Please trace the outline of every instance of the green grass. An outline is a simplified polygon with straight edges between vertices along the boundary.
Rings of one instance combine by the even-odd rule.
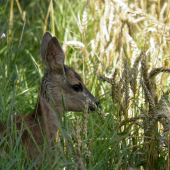
[[[169,77],[168,73],[161,74],[161,82],[158,76],[148,80],[153,83],[155,79],[157,83],[153,86],[153,91],[147,87],[156,106],[151,109],[152,102],[146,93],[147,90],[142,86],[141,81],[137,82],[135,95],[134,96],[131,88],[133,83],[136,83],[136,77],[129,71],[133,67],[133,63],[141,51],[150,49],[147,55],[143,55],[139,62],[143,66],[143,70],[138,70],[138,79],[143,80],[147,86],[147,77],[150,71],[158,67],[163,67],[169,69],[169,57],[170,51],[168,40],[166,42],[166,29],[162,34],[153,21],[149,17],[137,23],[133,22],[136,18],[143,16],[139,14],[134,17],[130,14],[123,15],[126,10],[115,2],[107,1],[89,1],[87,5],[85,0],[80,1],[76,0],[72,1],[67,0],[57,1],[53,1],[52,8],[48,17],[48,11],[51,1],[42,1],[38,0],[30,1],[27,0],[19,2],[6,0],[8,1],[0,1],[0,34],[5,33],[6,37],[0,40],[0,120],[7,120],[7,127],[9,127],[11,115],[18,114],[30,114],[34,108],[36,103],[42,76],[45,70],[40,54],[40,45],[44,30],[49,31],[56,35],[63,46],[66,57],[66,64],[73,68],[80,74],[89,90],[100,102],[100,107],[105,117],[105,122],[101,120],[97,112],[88,115],[87,136],[83,136],[82,152],[83,162],[87,170],[108,169],[120,169],[124,170],[128,167],[135,167],[141,169],[166,169],[169,159],[168,135],[164,131],[169,131],[169,125],[166,130],[162,121],[158,118],[147,134],[146,130],[152,123],[153,118],[157,115],[158,106],[163,107],[159,102],[162,94],[169,90]],[[68,141],[68,135],[76,130],[74,120],[77,115],[81,125],[82,114],[68,112],[63,120],[60,145],[55,148],[57,155],[49,154],[48,158],[44,157],[43,162],[39,169],[73,169],[77,168],[74,150],[76,150],[76,140],[73,132],[72,137],[72,145]],[[30,161],[25,151],[20,145],[20,136],[14,141],[14,136],[9,133],[7,135],[11,140],[1,137],[0,169],[30,169],[37,163]],[[128,1],[127,6],[133,11],[138,11],[137,6],[143,10],[150,16],[154,16],[159,24],[163,22],[168,26],[170,22],[168,17],[169,11],[165,10],[163,14],[163,20],[160,18],[165,0],[160,3],[148,2],[145,0],[141,0],[139,4],[135,4],[134,1]],[[116,85],[105,82],[97,79],[97,73],[106,76],[114,74],[116,68],[118,71],[116,76],[111,78]],[[74,41],[74,45],[66,45],[66,42],[75,40],[81,42],[85,45],[85,48],[80,48]],[[83,32],[79,22],[79,17],[81,23],[85,25],[87,19],[87,31]],[[160,148],[162,134],[166,134],[163,144]],[[137,119],[140,114],[148,115],[148,117]],[[26,12],[26,18],[25,25],[22,17],[24,12]],[[161,119],[165,122],[170,118],[165,116]],[[151,10],[154,5],[159,10],[155,11]],[[156,29],[155,33],[144,29]],[[87,11],[87,18],[83,15],[85,10]],[[128,39],[127,34],[130,34],[132,41]],[[21,8],[22,16],[19,10],[19,4]],[[111,13],[115,16],[111,20]],[[16,132],[15,126],[11,129]],[[135,118],[134,122],[129,118]],[[132,17],[132,21],[127,17]],[[169,108],[168,96],[167,103]],[[85,146],[87,144],[88,152]],[[142,60],[146,57],[146,61]],[[95,46],[93,49],[93,42]]]

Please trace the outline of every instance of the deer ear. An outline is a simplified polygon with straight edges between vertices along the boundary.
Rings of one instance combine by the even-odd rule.
[[[44,63],[45,63],[46,58],[46,54],[47,48],[49,42],[52,38],[52,35],[48,32],[46,32],[43,37],[42,39],[41,48],[41,56]]]
[[[43,62],[44,62],[49,69],[54,70],[62,68],[62,67],[64,63],[65,56],[62,48],[57,38],[58,37],[52,37],[52,35],[48,32],[46,32],[43,37],[41,47],[41,54]]]
[[[65,57],[64,52],[57,38],[56,37],[52,37],[52,38],[48,44],[46,54],[46,60],[45,62],[47,66],[48,67],[52,70],[54,70],[61,69],[63,66]]]

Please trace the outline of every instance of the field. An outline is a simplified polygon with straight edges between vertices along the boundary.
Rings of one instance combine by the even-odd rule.
[[[49,31],[58,38],[65,52],[66,63],[80,74],[85,84],[89,90],[100,102],[100,107],[93,113],[88,114],[87,121],[84,113],[77,113],[67,112],[62,120],[62,129],[59,133],[55,150],[56,156],[52,154],[48,154],[48,158],[44,157],[45,153],[41,154],[44,159],[39,169],[78,169],[82,170],[86,169],[91,170],[162,170],[169,169],[170,161],[169,157],[170,143],[169,139],[170,123],[170,106],[169,101],[170,85],[170,50],[169,46],[170,38],[170,0],[89,0],[48,0],[44,1],[36,0],[32,1],[28,0],[0,0],[0,37],[4,32],[5,36],[0,38],[0,121],[6,121],[6,126],[11,129],[10,119],[13,114],[30,114],[34,108],[36,103],[42,76],[46,68],[41,60],[40,51],[41,40],[45,31]],[[13,134],[7,132],[7,137],[1,137],[0,142],[0,169],[6,170],[17,169],[15,170],[27,169],[31,169],[38,163],[29,159],[26,152],[20,145],[21,135],[14,141],[16,129],[14,125],[12,128]]]

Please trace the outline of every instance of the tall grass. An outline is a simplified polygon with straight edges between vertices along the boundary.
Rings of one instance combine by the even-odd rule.
[[[169,83],[170,79],[168,73],[170,72],[169,57],[170,52],[169,43],[170,20],[169,17],[169,0],[155,1],[137,0],[125,1],[111,0],[71,1],[67,0],[57,1],[38,1],[40,0],[28,1],[9,0],[7,1],[0,1],[0,34],[5,33],[7,37],[0,39],[0,116],[1,120],[7,120],[7,127],[10,127],[10,117],[15,114],[22,113],[27,114],[31,113],[36,103],[39,87],[45,68],[41,60],[40,53],[40,45],[43,34],[46,30],[51,32],[58,37],[63,47],[66,57],[66,64],[70,66],[80,73],[87,87],[100,102],[100,108],[95,113],[87,115],[85,110],[83,115],[69,112],[64,118],[62,125],[63,129],[59,134],[55,158],[52,151],[47,160],[45,157],[40,169],[65,169],[130,169],[134,168],[143,169],[169,169],[169,138],[170,116],[169,99],[168,95],[170,90]],[[14,134],[7,133],[12,142],[8,143],[5,137],[1,137],[1,142],[0,169],[30,169],[37,163],[29,160],[24,149],[20,145],[20,135],[17,141],[12,140]],[[11,129],[16,132],[15,126]],[[5,145],[1,145],[5,140]]]

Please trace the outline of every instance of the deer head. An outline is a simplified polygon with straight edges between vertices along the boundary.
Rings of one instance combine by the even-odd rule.
[[[52,35],[48,32],[46,32],[43,37],[41,47],[41,53],[42,59],[45,64],[47,68],[44,77],[42,81],[41,91],[41,95],[47,100],[49,101],[49,100],[53,101],[54,107],[56,107],[58,111],[62,114],[64,109],[67,111],[73,111],[78,112],[83,110],[85,106],[85,101],[87,96],[92,102],[93,100],[98,107],[99,102],[95,101],[95,97],[90,93],[82,81],[82,80],[78,73],[68,66],[64,64],[65,56],[62,48],[58,40],[55,36],[53,38]],[[91,106],[89,108],[90,111],[94,111],[96,109]]]

